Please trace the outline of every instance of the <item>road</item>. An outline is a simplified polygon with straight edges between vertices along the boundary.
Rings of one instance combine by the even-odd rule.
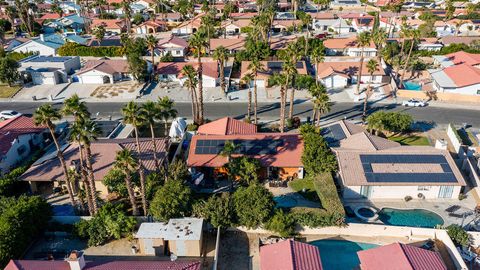
[[[369,111],[370,113],[377,110],[402,111],[411,114],[416,121],[434,122],[438,125],[444,126],[449,123],[453,123],[460,124],[466,122],[476,127],[480,127],[480,111],[474,110],[436,107],[414,108],[407,108],[393,104],[371,104]],[[205,103],[205,114],[206,118],[213,119],[228,116],[241,118],[245,115],[247,107],[246,103],[234,102],[224,103]],[[330,122],[345,118],[353,120],[360,120],[362,112],[363,104],[347,103],[334,103],[331,112],[323,117],[323,121]],[[120,118],[121,114],[120,110],[124,103],[87,103],[91,113],[95,116],[103,118],[110,116],[114,119]],[[0,102],[0,110],[10,109],[19,111],[25,114],[32,114],[36,108],[42,104],[38,102]],[[261,121],[270,121],[278,119],[279,115],[279,103],[260,103],[258,109],[258,114]],[[297,103],[294,107],[294,115],[304,118],[312,115],[312,107],[310,102]],[[191,107],[190,103],[177,103],[176,108],[179,112],[179,116],[190,118],[191,114]],[[62,105],[59,103],[54,105],[58,107]]]

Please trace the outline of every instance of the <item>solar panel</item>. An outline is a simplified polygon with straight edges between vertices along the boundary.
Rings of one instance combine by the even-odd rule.
[[[277,148],[283,145],[283,140],[264,139],[266,140],[233,140],[233,142],[236,147],[235,153],[239,154],[252,155],[275,154],[277,153]],[[220,154],[223,149],[225,144],[225,140],[198,140],[196,144],[195,150],[195,154],[201,154],[216,155]]]
[[[327,142],[328,143],[330,147],[334,147],[339,146],[339,141],[346,138],[346,135],[343,130],[340,124],[336,124],[329,126],[322,129],[321,134]]]

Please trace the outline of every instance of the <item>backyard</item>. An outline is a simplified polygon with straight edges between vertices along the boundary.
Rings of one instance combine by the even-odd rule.
[[[428,138],[423,136],[413,135],[396,135],[388,137],[388,139],[399,143],[403,145],[418,146],[429,146],[430,142]]]
[[[11,87],[6,84],[0,84],[0,98],[9,98],[13,96],[21,87],[22,86],[15,86]]]

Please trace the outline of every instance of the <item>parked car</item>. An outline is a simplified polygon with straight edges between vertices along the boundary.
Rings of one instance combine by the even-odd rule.
[[[403,101],[402,105],[406,107],[424,107],[428,104],[426,102],[417,100],[415,99],[411,99],[407,101]]]
[[[0,120],[4,120],[14,118],[22,115],[21,113],[11,110],[0,111]]]

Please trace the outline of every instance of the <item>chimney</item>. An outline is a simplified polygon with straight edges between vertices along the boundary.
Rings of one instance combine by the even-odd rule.
[[[75,250],[71,252],[70,256],[66,259],[69,264],[70,270],[81,270],[85,268],[85,262],[83,252],[80,252]]]
[[[40,40],[43,41],[45,41],[44,34],[40,34],[39,37],[40,35]]]

